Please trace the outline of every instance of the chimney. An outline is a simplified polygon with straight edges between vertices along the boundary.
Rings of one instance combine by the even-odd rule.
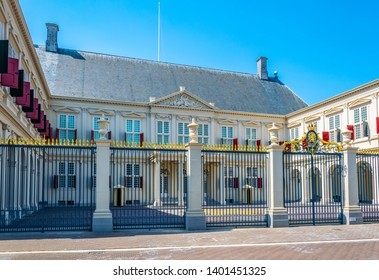
[[[46,23],[47,33],[46,47],[46,51],[58,53],[57,32],[59,31],[59,26],[56,24],[50,23]]]
[[[264,80],[268,80],[267,63],[267,58],[265,57],[261,57],[257,59],[257,74],[259,78],[259,79]]]

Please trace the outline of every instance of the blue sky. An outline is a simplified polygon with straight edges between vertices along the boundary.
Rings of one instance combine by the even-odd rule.
[[[369,0],[356,1],[350,0],[339,1],[321,0],[314,1],[286,0],[237,0],[231,1],[213,0],[36,0],[19,0],[34,43],[44,45],[46,38],[45,22],[59,24],[58,47],[153,60],[157,60],[157,20],[158,2],[161,2],[161,46],[160,61],[254,74],[256,73],[256,59],[261,56],[268,57],[269,76],[276,70],[281,80],[306,102],[311,105],[345,91],[379,78],[379,1]]]

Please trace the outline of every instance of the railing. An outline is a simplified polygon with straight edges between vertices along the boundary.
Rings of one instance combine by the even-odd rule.
[[[0,140],[0,231],[33,231],[56,230],[74,230],[91,229],[92,215],[95,206],[94,171],[95,147],[86,142],[73,142],[75,143],[37,140]]]

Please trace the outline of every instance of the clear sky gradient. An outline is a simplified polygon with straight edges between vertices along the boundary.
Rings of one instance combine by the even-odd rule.
[[[46,22],[59,24],[58,47],[151,60],[157,60],[158,1],[161,3],[161,46],[160,61],[238,72],[256,74],[256,59],[261,56],[267,56],[269,76],[273,76],[274,70],[278,71],[279,79],[310,105],[379,78],[379,0],[346,0],[342,1],[322,0],[307,1],[303,0],[228,0],[79,0],[19,0],[34,43],[44,46],[46,38]]]

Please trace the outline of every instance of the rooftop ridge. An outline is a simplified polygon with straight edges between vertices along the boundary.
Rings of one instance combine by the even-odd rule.
[[[157,61],[148,59],[136,58],[126,56],[110,54],[78,50],[63,48],[59,48],[58,54],[64,54],[64,52],[71,53],[75,52],[92,55],[97,55],[106,57],[110,57],[123,59],[128,60],[139,62],[143,62],[155,64],[159,65],[173,66],[186,68],[191,69],[198,69],[213,72],[219,72],[227,74],[232,74],[241,76],[245,76],[258,78],[257,74],[248,73],[235,71],[220,69],[206,67],[182,64],[178,63]],[[269,77],[268,81],[273,82],[277,82],[282,83],[277,79],[272,78],[274,77]],[[46,50],[45,46],[36,44],[35,47],[37,47]]]

